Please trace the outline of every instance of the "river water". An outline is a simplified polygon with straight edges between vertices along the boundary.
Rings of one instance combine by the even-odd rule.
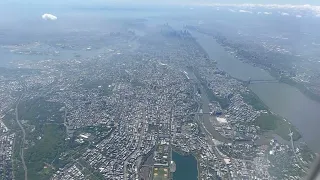
[[[317,130],[320,126],[320,103],[312,100],[300,92],[297,88],[281,83],[267,83],[263,84],[254,84],[250,85],[250,89],[274,112],[289,120],[291,123],[297,127],[303,138],[311,149],[316,152],[320,152],[320,143],[318,143],[318,137],[320,137],[320,131]],[[218,68],[228,73],[233,77],[243,80],[248,80],[249,78],[256,79],[274,79],[269,73],[259,68],[243,62],[235,58],[230,54],[211,37],[197,32],[192,31],[192,35],[196,38],[198,42],[208,54],[211,59],[217,61]]]

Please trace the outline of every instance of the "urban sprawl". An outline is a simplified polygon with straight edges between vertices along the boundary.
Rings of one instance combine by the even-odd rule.
[[[0,76],[0,179],[27,179],[31,180],[42,179],[62,180],[77,179],[100,179],[117,180],[124,179],[161,180],[172,179],[177,166],[171,157],[173,151],[183,155],[192,155],[197,159],[198,178],[202,180],[215,179],[300,179],[306,175],[310,164],[315,156],[300,139],[300,135],[290,123],[270,111],[250,90],[247,83],[233,78],[217,68],[215,60],[211,59],[192,36],[192,30],[174,30],[168,24],[145,27],[143,35],[129,28],[107,33],[69,35],[63,38],[57,37],[44,42],[40,41],[21,44],[2,45],[1,48],[9,52],[14,56],[25,56],[23,60],[12,61],[10,68],[1,68]]]

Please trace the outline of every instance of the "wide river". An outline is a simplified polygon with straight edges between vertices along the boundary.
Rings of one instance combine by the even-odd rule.
[[[300,92],[297,88],[281,83],[266,83],[264,84],[254,84],[250,85],[250,89],[274,112],[282,116],[287,119],[298,128],[304,139],[312,150],[316,152],[320,152],[320,143],[317,141],[320,136],[320,132],[318,129],[320,126],[320,103],[312,100]],[[253,79],[274,79],[270,74],[262,69],[240,61],[231,55],[211,37],[197,32],[192,31],[192,35],[196,38],[198,42],[206,51],[211,59],[216,60],[218,64],[218,68],[226,72],[236,78],[243,80],[247,80],[251,77]]]

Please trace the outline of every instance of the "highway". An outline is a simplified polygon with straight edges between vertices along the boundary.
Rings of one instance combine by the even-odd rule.
[[[297,157],[296,151],[294,146],[293,135],[293,131],[292,133],[291,128],[289,129],[290,133],[289,132],[290,139],[292,150],[294,154],[295,159],[296,159],[306,173],[307,172],[309,171],[308,168],[306,168],[303,161],[301,161],[301,159]]]
[[[20,101],[21,100],[23,95],[21,95],[18,100],[16,105],[15,110],[16,121],[20,128],[23,134],[23,137],[21,147],[20,155],[23,166],[25,179],[26,180],[28,179],[27,171],[27,167],[25,163],[24,156],[24,150],[25,140],[26,134],[24,129],[20,121],[19,120],[18,108]]]
[[[142,146],[144,134],[146,126],[147,126],[145,121],[143,120],[145,119],[139,119],[141,120],[137,123],[140,124],[141,122],[142,126],[140,132],[139,132],[134,136],[139,136],[138,144],[134,151],[125,159],[124,166],[124,180],[130,179],[128,177],[128,173],[127,166],[129,162],[128,161],[135,155],[140,151],[140,147]],[[136,164],[138,168],[139,167],[141,163],[142,156],[138,156]],[[147,114],[144,114],[144,118],[145,116]]]

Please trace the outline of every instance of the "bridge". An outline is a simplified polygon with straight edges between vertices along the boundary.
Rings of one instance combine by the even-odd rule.
[[[211,115],[213,113],[209,112],[195,112],[188,114],[191,115],[200,115],[207,114]]]
[[[250,84],[265,83],[279,83],[279,80],[273,80],[259,79],[253,79],[249,78],[249,80],[245,82],[249,85]]]

